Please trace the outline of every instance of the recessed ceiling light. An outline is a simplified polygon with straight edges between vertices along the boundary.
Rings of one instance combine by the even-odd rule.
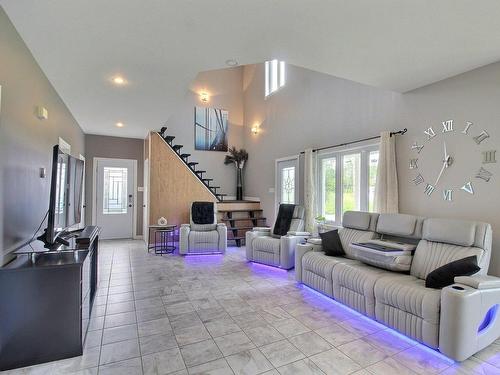
[[[114,78],[112,80],[114,84],[119,85],[124,85],[126,83],[125,79],[121,76],[117,75],[119,76],[112,77]]]
[[[225,61],[226,65],[231,66],[237,66],[238,64],[238,62],[234,59],[229,59]]]
[[[118,126],[119,128],[124,127],[124,124],[122,122],[118,122],[115,124],[117,128]]]

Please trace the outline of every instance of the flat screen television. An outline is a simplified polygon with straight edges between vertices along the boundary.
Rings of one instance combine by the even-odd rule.
[[[81,219],[84,166],[84,161],[63,152],[57,144],[53,149],[51,181],[47,228],[45,234],[44,242],[48,245],[53,245],[57,242],[66,242],[58,237],[64,234],[71,227],[80,223]]]

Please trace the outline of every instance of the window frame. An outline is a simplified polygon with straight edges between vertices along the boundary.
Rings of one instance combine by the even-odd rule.
[[[323,182],[323,171],[322,166],[323,160],[330,159],[335,159],[335,221],[327,220],[326,223],[333,226],[341,226],[343,207],[343,190],[342,185],[344,156],[360,153],[360,210],[364,211],[368,211],[369,205],[369,163],[370,153],[374,151],[379,151],[379,144],[368,144],[347,149],[322,151],[318,152],[316,160],[317,180],[317,189],[316,193],[318,198],[317,203],[317,215],[323,215],[323,203],[324,199]]]

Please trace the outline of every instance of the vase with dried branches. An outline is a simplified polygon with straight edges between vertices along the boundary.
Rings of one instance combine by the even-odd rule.
[[[234,146],[229,148],[228,153],[225,157],[224,164],[228,165],[229,164],[234,164],[236,168],[237,174],[236,196],[236,200],[243,200],[243,169],[248,158],[248,152],[244,149],[237,150]]]

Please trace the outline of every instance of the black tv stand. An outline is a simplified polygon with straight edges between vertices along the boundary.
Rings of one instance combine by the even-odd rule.
[[[82,355],[98,281],[98,227],[87,227],[80,232],[73,232],[66,239],[67,245],[58,244],[48,252],[43,241],[34,241],[18,251],[18,257],[0,269],[0,371]]]

